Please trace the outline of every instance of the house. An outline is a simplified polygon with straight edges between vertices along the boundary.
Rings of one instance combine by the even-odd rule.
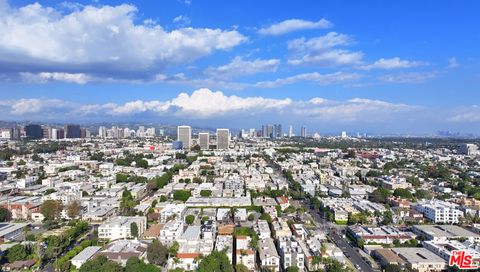
[[[3,223],[1,224],[0,225],[0,241],[3,242],[7,242],[22,238],[23,240],[23,232],[24,228],[30,225],[29,223]]]
[[[290,204],[288,198],[285,196],[279,196],[281,197],[276,197],[276,201],[280,206],[282,211],[283,211],[290,206]]]
[[[213,249],[214,241],[209,239],[202,239],[202,230],[201,226],[193,226],[188,226],[184,233],[177,240],[179,244],[179,249],[176,256],[176,262],[172,258],[168,260],[168,269],[174,269],[195,270],[198,268],[199,260],[200,255],[206,255],[210,254]]]
[[[241,209],[237,209],[234,214],[234,218],[235,222],[243,222],[247,221],[247,212],[245,208],[239,208]]]
[[[101,248],[100,246],[91,246],[84,248],[81,252],[71,259],[71,264],[77,268],[75,269],[80,269],[81,266],[95,255]]]
[[[218,235],[216,238],[215,245],[215,249],[216,251],[220,251],[225,250],[225,252],[231,264],[233,260],[233,237],[230,235]]]
[[[280,271],[280,257],[275,246],[274,242],[272,238],[268,237],[268,238],[261,239],[259,242],[259,250],[258,248],[260,263],[262,268],[266,268],[270,270],[271,271],[276,272]]]
[[[251,237],[247,236],[237,236],[236,239],[236,264],[242,264],[246,266],[249,270],[254,270],[256,261],[255,258],[255,252],[250,246]]]
[[[135,240],[118,240],[111,243],[103,250],[97,253],[95,256],[104,256],[108,259],[112,261],[116,262],[124,266],[125,266],[127,262],[130,257],[135,257],[139,259],[146,258],[147,252],[148,243],[143,241]]]
[[[219,222],[229,222],[231,214],[230,213],[231,209],[227,208],[219,208],[217,211],[216,220]]]

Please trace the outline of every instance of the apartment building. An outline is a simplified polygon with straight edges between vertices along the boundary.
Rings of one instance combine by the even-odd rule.
[[[101,239],[106,239],[113,240],[122,239],[133,238],[131,230],[132,225],[135,224],[137,225],[138,233],[138,237],[145,231],[147,223],[147,218],[144,216],[134,216],[126,217],[122,216],[118,216],[111,219],[99,226],[98,231],[98,237]]]

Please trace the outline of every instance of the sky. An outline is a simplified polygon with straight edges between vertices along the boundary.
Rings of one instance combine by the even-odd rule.
[[[173,0],[151,1],[84,1],[74,2],[48,1],[0,0],[0,120],[8,121],[65,122],[157,122],[161,124],[189,124],[197,126],[240,128],[260,127],[264,123],[281,123],[286,127],[292,124],[297,134],[303,124],[310,133],[357,132],[427,134],[442,130],[480,134],[480,21],[478,1],[287,1],[227,1]]]

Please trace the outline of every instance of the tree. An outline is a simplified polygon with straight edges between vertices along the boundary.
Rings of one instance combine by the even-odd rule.
[[[233,267],[224,251],[213,251],[213,252],[201,260],[201,261],[198,267],[198,272],[232,272],[234,271]]]
[[[22,260],[26,260],[32,252],[31,247],[28,247],[21,244],[17,244],[8,249],[7,258],[9,263],[10,262],[11,263],[15,261]]]
[[[179,249],[179,243],[176,241],[174,241],[170,247],[168,249],[168,254],[171,256],[175,256],[177,253]]]
[[[188,200],[189,199],[191,195],[190,191],[184,190],[178,190],[174,192],[173,198],[174,200],[178,200],[184,202]]]
[[[212,191],[210,190],[201,190],[200,193],[201,196],[204,197],[210,197],[212,195]]]
[[[129,191],[125,188],[122,194],[122,198],[120,204],[121,211],[123,215],[131,215],[135,214],[134,208],[136,205],[136,203],[133,198],[130,191]]]
[[[255,218],[254,214],[252,213],[248,215],[248,221],[253,221]]]
[[[155,180],[150,180],[149,182],[148,180],[147,187],[148,188],[146,188],[148,192],[152,192],[156,191],[158,187],[157,188],[157,184]]]
[[[386,225],[394,223],[393,222],[393,213],[389,210],[388,210],[383,213],[383,217],[382,224]]]
[[[141,159],[139,160],[134,161],[136,162],[136,167],[144,168],[144,169],[148,168],[149,164],[147,163],[149,162],[143,159]]]
[[[68,217],[73,219],[79,216],[81,209],[81,205],[80,201],[76,200],[73,201],[73,202],[68,205],[67,206],[67,213]]]
[[[40,211],[45,218],[45,220],[54,220],[60,217],[61,212],[63,209],[63,205],[61,201],[53,200],[47,200],[42,203],[42,204],[40,208]]]
[[[387,264],[385,267],[385,272],[402,272],[403,270],[399,265],[395,264]]]
[[[393,194],[387,189],[383,188],[379,188],[377,189],[371,193],[370,197],[370,201],[371,200],[378,203],[386,203],[388,198]]]
[[[160,196],[160,202],[166,202],[168,200],[166,196],[165,195],[161,195],[163,196]]]
[[[271,218],[270,214],[266,213],[262,213],[260,217],[260,219],[265,220],[269,223],[271,223],[272,222],[272,218]]]
[[[325,258],[324,261],[325,267],[324,271],[327,272],[346,272],[350,271],[345,265],[341,263],[337,260],[332,258]]]
[[[289,266],[291,267],[287,267],[286,272],[299,272],[299,268],[295,266]]]
[[[241,264],[237,264],[235,267],[235,271],[238,272],[249,272],[249,270],[245,265]]]
[[[416,191],[415,196],[419,199],[431,199],[432,197],[431,193],[429,191],[421,189],[420,189]]]
[[[161,269],[152,264],[146,264],[144,261],[132,256],[127,261],[127,263],[125,267],[125,272],[161,272]]]
[[[189,225],[193,224],[194,220],[195,220],[195,216],[193,215],[187,215],[185,218],[185,223]]]
[[[10,220],[11,216],[11,214],[9,210],[5,208],[1,207],[0,208],[0,222],[5,222]]]
[[[157,265],[163,266],[166,262],[167,258],[168,250],[164,245],[157,240],[153,240],[153,241],[147,248],[147,258],[148,262]]]
[[[136,222],[132,222],[130,225],[130,230],[131,236],[135,237],[136,239],[139,235],[138,224],[137,226]]]
[[[395,188],[393,195],[397,197],[400,197],[404,199],[411,199],[413,197],[411,192],[409,190],[402,188],[397,188],[396,190]]]
[[[98,257],[91,259],[83,264],[80,269],[79,272],[90,272],[94,271],[113,272],[123,272],[124,268],[115,262],[111,261],[110,261],[104,256],[98,256]]]

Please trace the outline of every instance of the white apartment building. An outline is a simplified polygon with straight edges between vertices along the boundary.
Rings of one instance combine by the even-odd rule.
[[[416,206],[416,210],[423,214],[423,216],[432,222],[436,223],[440,223],[455,224],[459,223],[459,218],[463,217],[464,213],[457,207],[460,207],[456,204],[451,203],[439,200],[429,200],[427,201],[421,202]]]
[[[145,231],[147,223],[147,218],[144,216],[134,216],[128,217],[119,216],[112,218],[98,227],[98,237],[101,239],[106,239],[113,240],[122,239],[133,238],[131,231],[131,227],[132,223],[136,224],[138,228],[138,237]]]
[[[183,216],[186,210],[186,208],[185,204],[168,204],[161,210],[160,215],[160,223],[165,223],[170,220],[174,218],[183,218]]]
[[[233,260],[233,237],[230,235],[218,235],[216,238],[215,245],[215,249],[216,251],[220,251],[225,250],[225,252],[231,264]]]
[[[269,225],[267,221],[265,220],[258,220],[256,226],[255,224],[254,229],[258,235],[260,239],[266,239],[271,237],[271,233]]]
[[[280,257],[278,253],[272,238],[264,238],[266,239],[261,239],[259,242],[259,257],[262,268],[266,268],[271,270],[270,271],[276,272],[280,271]]]
[[[249,270],[254,270],[256,261],[255,260],[255,251],[249,246],[251,239],[249,236],[237,236],[236,239],[236,247],[237,245],[236,254],[236,263],[245,265]]]
[[[165,224],[163,228],[160,232],[160,236],[159,239],[162,244],[166,245],[170,245],[175,241],[182,235],[184,228],[184,222],[181,217],[180,219],[170,221]]]
[[[281,264],[283,269],[286,269],[291,266],[295,266],[299,268],[299,271],[305,271],[305,255],[303,251],[298,242],[295,238],[290,236],[291,237],[279,237],[277,241],[280,255],[281,259]]]

